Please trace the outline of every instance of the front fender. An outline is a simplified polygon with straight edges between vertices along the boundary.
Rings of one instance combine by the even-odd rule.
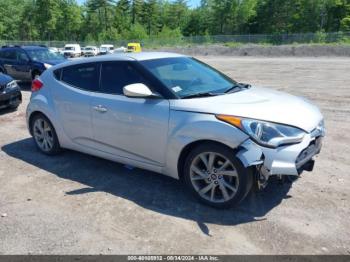
[[[191,112],[171,110],[170,114],[168,142],[165,166],[163,172],[168,175],[175,178],[179,178],[178,171],[178,163],[181,153],[185,147],[192,143],[204,140],[218,142],[224,144],[233,149],[237,148],[240,144],[248,138],[248,136],[238,129],[233,126],[219,120],[213,114],[207,114]]]

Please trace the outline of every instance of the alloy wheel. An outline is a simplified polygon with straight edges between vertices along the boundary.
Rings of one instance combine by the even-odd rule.
[[[222,203],[231,200],[236,194],[238,190],[239,182],[238,174],[236,168],[230,160],[221,154],[213,152],[203,152],[195,157],[190,166],[190,177],[193,187],[202,198],[213,203]]]
[[[54,144],[54,140],[53,131],[51,127],[46,120],[42,119],[43,118],[39,118],[35,120],[33,127],[33,134],[36,142],[40,149],[45,152],[49,152],[53,148]]]

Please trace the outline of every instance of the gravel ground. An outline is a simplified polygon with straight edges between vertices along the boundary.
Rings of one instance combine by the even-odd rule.
[[[350,185],[349,173],[350,167],[350,59],[342,58],[242,58],[205,56],[200,58],[240,81],[287,91],[293,94],[305,96],[321,107],[326,119],[327,133],[322,153],[317,159],[314,172],[305,174],[293,185],[273,182],[264,191],[251,194],[238,208],[227,210],[216,210],[199,204],[184,191],[180,182],[157,174],[137,169],[128,169],[122,165],[68,150],[56,157],[47,157],[37,151],[25,127],[25,110],[30,94],[27,87],[23,85],[24,101],[17,112],[0,111],[0,254],[193,254],[350,254],[350,195],[349,191]]]
[[[240,45],[231,47],[220,44],[213,44],[209,45],[197,45],[189,46],[167,47],[155,49],[161,51],[167,51],[187,54],[197,56],[241,56],[264,57],[350,57],[350,45],[331,45],[309,44],[286,45],[270,46],[251,44]]]

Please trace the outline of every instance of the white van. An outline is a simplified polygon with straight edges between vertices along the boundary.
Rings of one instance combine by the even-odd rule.
[[[114,47],[115,46],[111,45],[105,44],[107,45],[101,45],[100,48],[100,55],[108,54],[112,54],[114,51]]]
[[[79,44],[66,44],[63,51],[63,55],[66,57],[77,57],[81,56],[81,48]]]

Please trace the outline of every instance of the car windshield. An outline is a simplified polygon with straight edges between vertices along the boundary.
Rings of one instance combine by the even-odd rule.
[[[35,61],[56,60],[64,59],[62,55],[56,52],[51,51],[47,49],[39,49],[37,50],[27,50],[27,52],[31,59]]]
[[[75,50],[75,48],[73,47],[65,47],[65,50]]]
[[[193,58],[185,57],[177,57],[175,58],[166,58],[141,61],[141,64],[162,82],[167,87],[175,93],[181,98],[193,96],[207,93],[208,94],[222,94],[238,85],[236,82],[228,77],[207,65]]]

